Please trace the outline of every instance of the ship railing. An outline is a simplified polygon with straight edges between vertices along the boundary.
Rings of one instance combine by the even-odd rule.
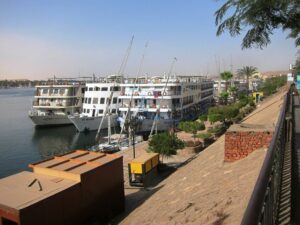
[[[286,192],[281,192],[281,186],[284,182],[286,186],[286,180],[283,182],[283,167],[284,169],[284,175],[290,177],[291,173],[291,165],[285,157],[291,150],[291,146],[293,127],[292,117],[293,116],[291,87],[284,97],[282,107],[273,136],[260,172],[250,199],[242,220],[242,225],[254,225],[259,224],[264,225],[278,224],[281,204],[280,203],[283,196],[288,196]],[[290,208],[287,204],[285,207]],[[287,161],[287,165],[283,163]],[[290,200],[286,202],[289,204]],[[290,183],[289,179],[287,179]]]
[[[34,106],[39,106],[39,102],[37,101],[33,101],[32,104]]]
[[[133,95],[134,96],[154,96],[158,97],[165,96],[170,96],[181,95],[181,91],[168,91],[168,90],[163,92],[162,90],[151,91],[149,90],[150,91],[137,92],[139,91],[134,92]],[[132,92],[121,92],[120,96],[131,96],[132,94]]]

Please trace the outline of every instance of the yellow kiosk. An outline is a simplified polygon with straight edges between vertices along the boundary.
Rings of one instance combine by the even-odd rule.
[[[257,103],[262,100],[263,96],[264,96],[263,92],[253,92],[252,95],[254,99],[255,103]]]
[[[131,161],[128,165],[129,177],[129,181],[130,185],[135,186],[146,186],[148,183],[153,177],[157,172],[157,167],[159,163],[159,154],[157,153],[146,153],[138,157]]]

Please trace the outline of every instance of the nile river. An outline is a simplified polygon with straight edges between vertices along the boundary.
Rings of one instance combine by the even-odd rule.
[[[15,89],[0,89],[0,178],[25,170],[29,170],[28,164],[56,155],[61,154],[76,149],[83,149],[93,145],[94,144],[95,132],[84,134],[77,133],[75,127],[71,126],[51,127],[35,127],[28,116],[28,112],[31,108],[34,93],[34,89],[27,89],[17,88]]]

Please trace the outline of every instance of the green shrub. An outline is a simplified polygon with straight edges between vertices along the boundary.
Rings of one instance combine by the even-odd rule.
[[[205,126],[203,122],[191,121],[181,121],[178,126],[178,128],[188,133],[196,133],[197,131],[204,130],[205,128]]]
[[[166,132],[162,132],[164,133],[160,133],[153,135],[149,141],[148,146],[148,150],[152,152],[159,153],[162,157],[162,158],[166,156],[167,157],[171,155],[175,155],[177,151],[177,149],[180,149],[184,147],[184,142],[177,138],[178,137],[174,134],[170,134]]]
[[[201,115],[199,118],[202,122],[207,121],[208,118],[207,115]]]
[[[203,139],[204,140],[208,139],[212,137],[212,134],[210,133],[200,133],[202,134],[198,134],[197,137]]]
[[[218,121],[224,121],[224,116],[221,114],[209,114],[208,116],[208,120],[212,123],[214,123]]]
[[[260,90],[261,91],[263,91],[264,95],[264,96],[268,96],[276,92],[277,89],[285,85],[287,80],[286,76],[279,76],[281,77],[277,77],[267,78],[263,84],[263,85]]]
[[[233,119],[234,124],[235,123],[239,123],[244,117],[245,116],[241,113],[240,113],[234,118]]]
[[[225,119],[230,120],[237,116],[239,112],[239,108],[237,106],[233,105],[227,105],[229,106],[225,106],[223,107],[224,113],[224,115]]]
[[[255,102],[254,101],[250,101],[249,105],[252,107],[256,106],[255,105]]]
[[[210,133],[214,133],[212,134],[217,133],[226,129],[227,128],[223,125],[218,125],[213,127],[208,129],[209,134]]]
[[[226,119],[228,123],[230,121],[239,114],[239,107],[235,104],[231,104],[233,105],[229,105],[213,107],[209,109],[208,118],[211,123],[214,123],[218,121],[225,122]]]

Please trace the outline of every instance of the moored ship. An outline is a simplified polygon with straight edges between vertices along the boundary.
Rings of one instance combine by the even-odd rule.
[[[122,128],[127,118],[126,114],[130,113],[131,120],[134,116],[136,123],[135,132],[151,132],[154,130],[167,130],[177,125],[180,120],[191,120],[195,119],[200,115],[206,113],[210,105],[213,98],[213,81],[204,76],[184,76],[164,77],[159,76],[150,78],[144,77],[136,79],[128,79],[121,85],[122,89],[122,92],[119,98],[122,101],[119,109],[121,115],[119,119]]]
[[[29,111],[29,116],[35,125],[40,126],[47,126],[64,125],[71,124],[71,122],[68,118],[68,114],[69,115],[76,112],[80,112],[82,104],[82,98],[84,94],[85,86],[85,82],[81,81],[71,80],[55,80],[48,81],[45,85],[39,85],[35,87],[35,92],[34,101],[32,107],[33,109]]]
[[[100,78],[96,81],[92,83],[87,83],[86,85],[83,104],[81,113],[77,113],[73,114],[68,117],[71,122],[75,125],[76,129],[80,132],[96,130],[98,129],[102,119],[103,121],[101,128],[105,129],[109,127],[109,122],[111,127],[117,126],[117,113],[119,102],[118,97],[120,94],[120,84],[122,81],[122,76],[112,75],[105,78]],[[109,108],[107,109],[108,104]],[[108,110],[108,112],[105,111]]]

